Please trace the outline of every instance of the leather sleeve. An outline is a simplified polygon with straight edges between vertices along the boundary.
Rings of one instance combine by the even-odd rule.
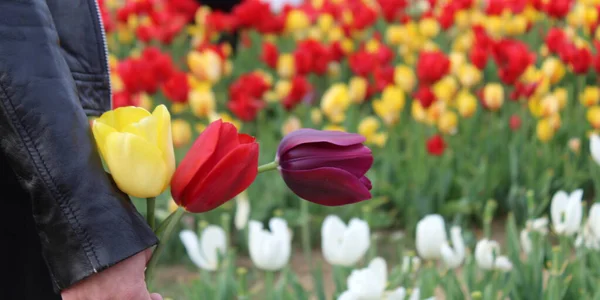
[[[32,211],[41,243],[43,254],[57,290],[61,290],[94,273],[98,272],[156,244],[157,239],[126,195],[119,191],[105,172],[95,146],[87,118],[79,102],[73,79],[61,53],[58,37],[45,0],[2,0],[0,4],[0,150],[8,159],[10,165],[30,199],[11,199],[5,194],[4,201],[32,201]],[[5,245],[13,248],[19,245]]]

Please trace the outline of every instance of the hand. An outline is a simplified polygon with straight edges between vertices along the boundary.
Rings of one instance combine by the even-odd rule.
[[[162,300],[163,298],[158,293],[150,294],[145,283],[144,274],[145,266],[151,256],[151,250],[147,249],[103,271],[93,275],[87,278],[67,289],[62,291],[62,300]]]

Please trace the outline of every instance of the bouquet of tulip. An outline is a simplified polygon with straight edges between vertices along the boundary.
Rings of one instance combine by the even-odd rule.
[[[301,198],[321,205],[338,206],[370,199],[371,182],[365,175],[373,163],[373,157],[370,149],[362,144],[366,139],[361,135],[335,131],[322,131],[311,129],[300,129],[289,134],[281,141],[274,161],[258,167],[259,145],[254,137],[239,133],[234,125],[220,120],[214,121],[202,132],[180,164],[176,166],[173,147],[170,113],[164,105],[158,105],[152,113],[140,107],[123,107],[107,112],[92,122],[93,134],[108,170],[121,190],[134,197],[147,198],[147,222],[159,238],[160,242],[148,264],[145,277],[148,282],[152,279],[152,273],[166,242],[184,213],[201,213],[215,209],[242,192],[251,185],[258,173],[278,169],[288,187]],[[155,227],[155,197],[164,192],[168,187],[178,207],[159,225]]]

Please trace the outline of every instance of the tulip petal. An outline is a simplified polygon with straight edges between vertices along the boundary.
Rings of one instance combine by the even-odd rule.
[[[202,231],[200,239],[200,248],[201,252],[207,263],[207,267],[204,269],[212,270],[216,270],[218,267],[219,259],[219,255],[223,255],[226,253],[227,243],[227,238],[224,229],[218,226],[213,225],[209,225]]]
[[[103,157],[107,156],[106,155],[106,140],[109,135],[117,132],[114,128],[107,125],[105,123],[99,122],[95,120],[92,127],[93,134],[96,141],[97,146],[99,149],[102,156]]]
[[[163,154],[163,158],[166,164],[168,174],[173,174],[176,166],[173,146],[173,142],[171,126],[171,117],[165,105],[160,105],[155,108],[152,114],[157,120],[157,145]],[[166,184],[168,185],[171,179],[172,175],[171,175],[168,180]]]
[[[600,137],[596,134],[592,134],[590,138],[590,152],[592,157],[595,162],[595,163],[600,165]]]
[[[323,222],[321,230],[322,242],[322,250],[325,260],[331,264],[340,264],[340,252],[345,249],[340,249],[340,244],[343,240],[344,234],[346,230],[346,226],[343,222],[338,216],[334,215],[328,215]]]
[[[564,223],[563,216],[565,212],[569,199],[569,195],[564,191],[557,191],[554,195],[551,201],[551,218],[555,229],[563,227],[560,225]]]
[[[159,149],[142,138],[133,134],[127,133],[113,133],[107,136],[105,145],[106,149],[105,161],[115,181],[120,189],[126,193],[135,197],[144,198],[157,196],[163,191],[164,183],[168,176],[166,166],[162,158],[162,154]]]
[[[342,169],[347,171],[358,177],[362,177],[369,169],[372,165],[373,161],[372,153],[370,149],[362,144],[358,144],[349,146],[339,146],[326,143],[312,143],[297,146],[294,149],[281,156],[280,160],[282,169],[297,170],[308,170],[323,167],[329,167]]]
[[[193,189],[201,185],[208,175],[222,159],[236,147],[240,145],[237,130],[232,123],[223,122],[220,119],[213,122],[205,129],[192,146],[176,171],[171,182],[172,194],[176,201],[182,201],[183,195],[190,193],[189,189]],[[184,207],[188,204],[181,203]]]
[[[131,124],[138,122],[144,118],[151,116],[151,114],[143,108],[139,107],[127,106],[129,107],[120,107],[114,110],[105,113],[99,118],[95,120],[100,122],[112,127],[118,131],[122,131],[122,129]]]
[[[357,134],[335,131],[325,131],[306,128],[303,128],[290,133],[283,138],[277,150],[278,157],[283,156],[286,152],[295,147],[302,144],[313,143],[327,143],[340,146],[348,146],[356,144],[361,144],[366,140],[364,136]]]
[[[282,176],[286,184],[295,194],[304,199],[315,203],[327,206],[336,206],[354,203],[369,199],[371,198],[371,194],[368,189],[364,186],[360,180],[350,173],[344,170],[335,168],[326,167],[311,170],[297,171],[281,170]]]
[[[192,185],[185,191],[184,198],[189,200],[183,205],[189,212],[203,212],[211,210],[231,199],[246,189],[256,178],[258,165],[258,143],[240,145],[229,153],[221,160],[216,164],[211,166],[211,170],[203,179],[196,184]]]
[[[185,206],[185,203],[181,202],[184,191],[199,170],[211,156],[215,150],[219,141],[219,132],[223,122],[219,119],[209,124],[196,140],[177,168],[171,180],[171,190],[174,200],[179,204]]]
[[[201,253],[199,241],[197,235],[193,231],[189,230],[182,230],[179,235],[189,257],[192,261],[198,268],[207,269],[208,264],[206,260]]]

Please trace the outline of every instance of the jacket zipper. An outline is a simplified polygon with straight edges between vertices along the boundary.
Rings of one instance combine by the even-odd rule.
[[[100,9],[99,4],[97,0],[90,0],[93,1],[96,9],[96,14],[98,21],[100,25],[100,33],[101,31],[103,49],[104,49],[103,61],[105,65],[108,78],[109,90],[110,109],[114,108],[113,107],[113,102],[112,87],[110,75],[110,67],[108,59],[109,55],[109,51],[108,51],[106,35]]]

